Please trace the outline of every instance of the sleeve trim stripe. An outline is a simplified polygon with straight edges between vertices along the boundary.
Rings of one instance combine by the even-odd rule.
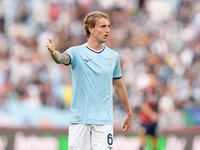
[[[112,79],[118,79],[122,78],[122,76],[120,77],[116,77]]]
[[[69,54],[67,53],[63,53],[66,54],[69,56],[70,60],[68,64],[64,64],[67,65],[71,64],[71,58]]]

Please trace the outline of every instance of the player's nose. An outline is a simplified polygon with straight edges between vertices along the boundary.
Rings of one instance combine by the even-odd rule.
[[[109,33],[110,32],[110,28],[108,27],[106,27],[106,33]]]

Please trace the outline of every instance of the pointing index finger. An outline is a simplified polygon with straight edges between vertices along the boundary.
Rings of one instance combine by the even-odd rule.
[[[49,41],[52,45],[53,43],[53,42],[49,37]]]

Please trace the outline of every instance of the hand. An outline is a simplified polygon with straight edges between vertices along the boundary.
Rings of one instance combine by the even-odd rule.
[[[129,131],[127,130],[130,128],[132,120],[132,115],[130,116],[131,115],[127,115],[124,121],[124,122],[122,129],[123,132]]]
[[[55,47],[54,43],[50,38],[49,40],[50,44],[47,45],[48,49],[51,54],[55,54]]]

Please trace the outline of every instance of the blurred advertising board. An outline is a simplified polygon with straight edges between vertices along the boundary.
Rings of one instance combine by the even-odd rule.
[[[191,108],[187,108],[189,109],[184,109],[185,123],[187,125],[200,125],[200,110],[198,107],[197,109]]]
[[[67,150],[68,144],[68,130],[62,129],[64,130],[58,129],[60,130],[52,129],[48,130],[40,129],[10,129],[0,128],[0,150]],[[166,132],[159,135],[158,141],[158,145],[157,143],[158,150],[199,150],[200,144],[200,132],[193,132],[189,133],[185,132],[187,130],[179,130],[179,132]],[[114,137],[114,150],[138,150],[140,142],[137,133],[123,133],[116,131]],[[152,147],[151,137],[148,137],[146,142],[147,150],[153,150]]]

